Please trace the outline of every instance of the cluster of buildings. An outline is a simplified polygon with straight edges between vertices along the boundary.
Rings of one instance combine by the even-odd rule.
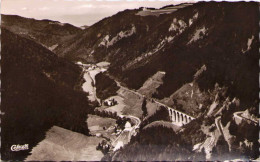
[[[105,106],[113,106],[117,104],[117,101],[113,98],[112,98],[105,100],[104,103]]]

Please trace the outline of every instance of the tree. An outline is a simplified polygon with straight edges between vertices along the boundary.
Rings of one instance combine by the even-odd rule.
[[[147,116],[147,114],[148,114],[146,105],[147,103],[146,98],[144,97],[142,105],[143,117]]]

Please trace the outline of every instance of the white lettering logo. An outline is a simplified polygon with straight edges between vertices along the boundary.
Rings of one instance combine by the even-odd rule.
[[[11,147],[11,151],[15,151],[28,150],[29,148],[29,144],[19,145],[20,144],[16,145],[12,145]]]

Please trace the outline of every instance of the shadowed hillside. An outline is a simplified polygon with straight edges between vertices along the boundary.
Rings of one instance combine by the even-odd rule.
[[[2,54],[1,52],[2,62],[2,86],[1,111],[5,113],[1,118],[1,126],[2,130],[1,137],[2,142],[1,149],[1,156],[3,160],[13,159],[22,160],[28,155],[30,150],[15,152],[10,151],[11,145],[18,144],[29,144],[29,150],[37,143],[44,138],[45,133],[51,126],[56,125],[88,135],[88,129],[85,122],[88,113],[92,111],[85,93],[78,88],[81,83],[81,69],[72,63],[58,57],[53,53],[42,46],[32,41],[12,33],[4,28],[2,28]]]

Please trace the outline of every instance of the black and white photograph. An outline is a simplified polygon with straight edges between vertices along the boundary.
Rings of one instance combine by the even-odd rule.
[[[159,161],[259,161],[259,71],[260,3],[256,1],[217,1],[147,0],[1,0],[1,34],[0,81],[1,90],[0,101],[1,161]]]

